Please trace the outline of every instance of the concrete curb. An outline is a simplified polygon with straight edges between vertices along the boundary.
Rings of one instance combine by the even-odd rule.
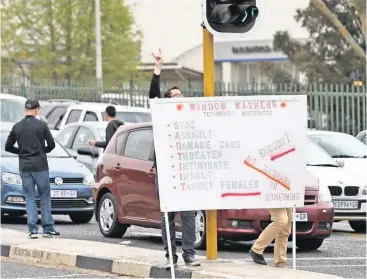
[[[59,265],[105,272],[126,276],[142,278],[171,278],[170,270],[166,270],[162,267],[156,265],[151,262],[129,259],[128,253],[125,258],[120,259],[80,254],[69,252],[60,252],[53,250],[49,250],[46,248],[39,248],[27,247],[27,244],[16,244],[12,245],[6,244],[1,244],[1,256],[32,263],[39,263],[45,265]],[[231,274],[230,272],[226,273],[226,267],[223,267],[223,272],[209,271],[183,266],[178,266],[175,270],[176,278],[219,278],[256,279],[265,278],[263,273],[256,275],[247,275],[242,273],[237,275]],[[291,278],[295,279],[312,278],[303,274],[288,273],[287,270],[279,271],[271,279],[280,279]],[[321,279],[343,279],[343,277],[309,272]],[[271,272],[271,269],[264,268],[264,272]],[[222,264],[229,263],[230,261],[221,260]]]
[[[127,276],[146,278],[171,278],[170,270],[166,270],[162,267],[143,262],[135,261],[127,259],[118,260],[106,258],[92,257],[85,255],[76,255],[51,251],[41,250],[14,245],[1,244],[1,256],[24,261],[49,265],[62,265],[66,266],[112,273]],[[205,272],[196,271],[191,269],[178,267],[175,271],[176,278],[227,278],[227,276],[223,276],[223,274],[212,274]]]

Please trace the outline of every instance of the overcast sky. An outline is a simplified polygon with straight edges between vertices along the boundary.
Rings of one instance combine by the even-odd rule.
[[[133,12],[137,24],[144,34],[142,54],[142,60],[145,62],[151,62],[151,52],[161,47],[166,62],[171,59],[192,47],[202,43],[202,30],[200,26],[202,18],[201,0],[125,0],[125,3],[134,4]],[[308,5],[309,0],[257,0],[257,4],[260,10],[260,14],[253,29],[249,32],[243,35],[239,40],[271,39],[276,31],[281,30],[289,30],[294,38],[307,38],[308,34],[294,19],[295,12],[297,8],[302,8]],[[215,40],[229,40],[224,38],[215,38]]]

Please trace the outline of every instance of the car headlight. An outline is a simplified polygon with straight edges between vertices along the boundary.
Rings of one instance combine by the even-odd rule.
[[[331,194],[329,189],[324,187],[319,187],[319,193],[318,195],[319,201],[324,202],[331,202],[332,200]]]
[[[88,175],[84,177],[83,184],[87,186],[93,186],[95,184],[95,180],[93,175],[91,174],[92,175]]]
[[[10,173],[4,172],[6,173],[2,173],[2,182],[8,184],[21,186],[22,184],[22,180],[20,176],[16,174]]]
[[[365,195],[366,197],[367,193],[367,186],[363,189],[362,194],[363,195]]]

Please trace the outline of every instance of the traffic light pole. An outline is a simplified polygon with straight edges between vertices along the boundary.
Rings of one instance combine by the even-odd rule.
[[[207,30],[203,23],[203,54],[204,76],[204,97],[211,97],[215,96],[214,79],[215,75],[214,60],[214,52],[213,35]],[[217,239],[217,210],[206,210],[206,254],[208,260],[217,260],[218,256]]]

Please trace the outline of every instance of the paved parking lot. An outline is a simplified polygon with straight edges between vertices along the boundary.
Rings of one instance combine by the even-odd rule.
[[[346,278],[366,278],[366,235],[354,233],[350,228],[348,223],[334,223],[334,232],[331,238],[326,240],[319,250],[311,252],[301,252],[297,253],[297,267],[300,269],[311,271],[337,275]],[[73,224],[67,216],[55,216],[56,224],[56,229],[59,230],[64,238],[68,238],[115,243],[121,245],[128,245],[145,248],[161,250],[162,246],[159,230],[131,227],[122,239],[109,239],[105,238],[100,234],[98,226],[94,219],[90,224],[78,225]],[[243,242],[239,243],[224,243],[219,248],[219,258],[226,259],[241,259],[250,260],[248,253],[251,246],[251,242]],[[3,219],[2,226],[6,228],[14,229],[26,232],[26,217],[11,219]],[[271,261],[272,257],[272,247],[266,250],[265,257]],[[288,265],[291,266],[292,262],[292,252],[289,248],[288,253],[289,260]],[[205,255],[205,251],[198,251],[198,254]],[[161,256],[164,257],[163,251]]]
[[[64,278],[72,279],[76,278],[80,279],[95,278],[102,278],[106,279],[111,278],[123,278],[123,277],[112,274],[105,273],[93,271],[82,270],[74,268],[52,267],[46,267],[39,265],[32,265],[24,263],[23,262],[1,257],[1,278],[5,279],[16,278],[27,278],[48,279],[55,278],[66,279]]]

